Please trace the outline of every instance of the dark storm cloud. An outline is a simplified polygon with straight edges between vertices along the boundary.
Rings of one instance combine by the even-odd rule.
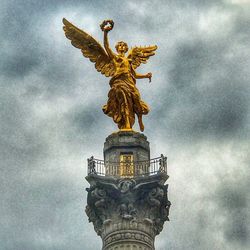
[[[69,180],[65,177],[63,172],[51,173],[49,174],[50,178],[48,178],[48,174],[42,171],[34,174],[32,182],[29,177],[33,172],[22,173],[16,180],[9,180],[13,186],[11,192],[7,196],[7,201],[3,200],[3,204],[6,210],[1,211],[2,216],[9,218],[7,222],[2,221],[2,226],[5,230],[1,236],[1,249],[68,249],[67,244],[65,247],[65,239],[72,242],[71,230],[77,229],[79,236],[75,235],[76,243],[80,238],[85,238],[82,223],[85,219],[84,214],[84,210],[82,205],[84,197],[80,188],[76,188],[75,182],[81,180]],[[72,218],[76,217],[76,212],[79,207],[82,207],[79,218],[79,222],[75,222],[72,226]],[[74,249],[80,249],[80,246],[74,246]]]
[[[249,137],[249,35],[249,12],[241,7],[232,5],[227,1],[73,1],[5,1],[1,15],[1,65],[0,122],[1,193],[0,248],[12,250],[31,250],[50,249],[57,250],[100,249],[101,242],[94,233],[92,224],[88,224],[84,212],[87,183],[83,180],[86,173],[86,157],[101,155],[105,137],[112,131],[117,130],[111,119],[103,114],[101,108],[106,101],[108,90],[108,79],[96,73],[94,67],[64,37],[61,20],[64,15],[89,33],[92,18],[97,28],[94,35],[100,42],[102,35],[98,26],[102,19],[114,18],[116,26],[110,37],[112,47],[114,41],[124,39],[131,44],[141,45],[153,42],[160,45],[156,55],[145,68],[155,73],[158,69],[158,76],[154,75],[152,86],[140,84],[140,88],[152,108],[149,118],[145,118],[146,134],[150,139],[152,151],[165,150],[170,154],[170,199],[173,204],[170,216],[171,222],[157,239],[157,245],[160,250],[171,249],[243,249],[248,247],[247,235],[249,231],[247,209],[248,205],[248,177],[216,179],[219,171],[225,172],[247,170],[247,163],[233,162],[236,153],[243,156],[249,153],[248,147],[240,148]],[[197,28],[202,14],[211,22],[208,28],[220,27],[209,35],[206,30],[202,32]],[[229,20],[224,27],[220,26],[222,12]],[[230,152],[227,147],[231,143],[236,144]],[[188,139],[190,143],[188,148],[182,143]],[[215,139],[209,146],[205,145],[211,138]],[[228,33],[221,28],[231,27]],[[229,159],[226,168],[223,163]],[[89,23],[85,16],[90,16]]]
[[[74,110],[71,110],[66,114],[64,119],[65,119],[68,125],[67,128],[66,133],[67,133],[66,137],[71,139],[75,138],[75,143],[78,141],[81,145],[81,146],[89,144],[88,148],[94,150],[95,150],[95,145],[93,142],[93,138],[95,141],[95,143],[99,143],[101,146],[103,143],[103,138],[95,138],[92,136],[96,133],[96,129],[99,127],[103,128],[104,126],[104,122],[102,122],[97,118],[103,115],[99,111],[98,115],[96,112],[97,106],[93,105],[93,106],[78,107],[74,107]],[[91,155],[86,156],[90,158]],[[76,138],[75,135],[79,135]]]
[[[78,5],[92,2],[90,1],[22,1],[10,1],[5,7],[3,15],[1,16],[2,24],[0,28],[1,33],[5,35],[2,36],[1,57],[1,62],[0,66],[1,73],[7,77],[23,78],[37,69],[36,74],[40,74],[47,80],[43,83],[46,84],[53,90],[52,86],[57,87],[58,84],[62,84],[68,81],[70,76],[72,81],[73,79],[72,63],[68,63],[65,56],[69,53],[58,53],[58,44],[52,44],[52,40],[49,28],[53,25],[52,20],[54,12],[59,11],[62,7],[67,8],[68,5],[77,8]],[[90,8],[94,6],[93,2],[89,7]],[[61,35],[63,35],[62,26],[61,27]],[[65,58],[61,58],[63,54]]]
[[[40,68],[45,59],[52,68],[55,65],[60,65],[59,60],[48,60],[52,56],[47,54],[46,46],[43,44],[47,34],[36,32],[42,27],[49,24],[45,22],[46,18],[51,16],[55,12],[63,8],[74,6],[74,8],[84,9],[84,11],[96,9],[97,13],[99,12],[95,7],[101,6],[105,10],[111,7],[119,7],[116,5],[120,5],[121,9],[126,9],[126,4],[123,3],[115,4],[108,1],[104,3],[101,1],[75,1],[26,1],[22,2],[11,1],[5,6],[4,13],[1,18],[2,19],[1,32],[4,36],[2,37],[4,45],[2,48],[2,59],[1,72],[7,76],[18,77],[22,77],[26,75],[36,68]],[[202,6],[211,5],[211,1],[193,1],[186,4],[186,1],[178,1],[181,7],[197,5],[198,4]],[[148,15],[144,15],[146,16],[141,20],[141,24],[149,29],[153,27],[154,20],[150,20]],[[48,73],[48,77],[53,75],[46,71],[45,74]],[[137,21],[133,18],[136,16],[131,16],[131,20]],[[157,9],[157,1],[154,4]],[[54,75],[57,74],[58,71],[54,71]],[[62,76],[63,69],[60,70]],[[171,6],[175,4],[170,2]],[[85,4],[84,8],[81,7]]]
[[[238,15],[235,22],[234,29],[235,32],[238,37],[237,37],[242,43],[246,43],[248,40],[250,36],[250,18],[248,13],[247,12],[247,11],[242,10],[241,13],[241,15]]]
[[[46,156],[48,152],[46,148],[46,143],[45,139],[41,137],[35,127],[29,126],[32,121],[31,117],[28,115],[30,112],[30,107],[24,104],[17,98],[15,94],[10,93],[3,91],[0,95],[1,96],[0,103],[1,103],[0,118],[1,122],[0,127],[0,142],[1,152],[0,150],[1,166],[3,171],[10,170],[18,170],[22,171],[22,168],[34,166],[37,159],[40,159]],[[21,165],[20,169],[17,168]]]
[[[81,130],[85,130],[86,133],[86,129],[88,130],[87,133],[90,133],[92,129],[96,128],[95,127],[95,123],[96,123],[100,120],[94,115],[95,113],[95,109],[92,107],[86,107],[83,111],[82,107],[78,107],[78,109],[74,107],[74,112],[69,112],[69,114],[68,119],[77,130],[81,133]]]
[[[36,22],[31,21],[35,14],[31,8],[26,8],[25,3],[10,2],[6,7],[2,16],[1,17],[2,24],[0,29],[2,34],[3,34],[1,44],[2,42],[1,50],[2,54],[1,67],[1,73],[7,76],[22,77],[29,73],[35,67],[39,66],[41,62],[39,58],[38,46],[39,42],[37,35],[34,36],[34,26]]]
[[[212,1],[206,0],[192,0],[188,1],[182,0],[173,1],[175,0],[171,0],[167,2],[169,3],[167,4],[173,4],[173,6],[177,6],[181,8],[190,8],[188,7],[200,9],[201,8],[208,8],[215,5],[219,6],[220,5],[224,2],[220,0],[210,0]],[[161,2],[164,3],[164,1]]]
[[[17,50],[13,52],[20,55],[16,56],[11,56],[7,54],[8,55],[3,55],[3,59],[6,58],[2,63],[3,63],[1,70],[5,76],[19,77],[23,77],[31,71],[36,67],[40,65],[40,61],[39,58],[36,58],[37,54],[35,51],[29,50],[24,50],[23,52],[22,48]],[[29,56],[30,53],[33,54],[33,58]]]
[[[224,181],[222,181],[215,194],[215,201],[220,211],[223,211],[224,220],[223,231],[224,236],[226,241],[230,242],[231,244],[235,244],[241,246],[247,246],[249,243],[249,219],[250,214],[248,209],[249,195],[249,169],[249,165],[247,165],[246,168],[248,172],[245,176],[237,180],[237,184],[234,179],[227,179]]]
[[[1,104],[0,117],[0,156],[1,162],[0,166],[1,173],[0,178],[1,200],[0,212],[1,214],[1,224],[0,237],[1,245],[0,249],[19,250],[50,249],[69,249],[69,245],[74,249],[82,249],[82,245],[76,242],[87,241],[91,227],[90,223],[84,226],[87,222],[87,218],[84,214],[84,207],[83,200],[86,200],[83,183],[85,172],[85,167],[81,166],[83,162],[77,163],[81,170],[77,178],[71,178],[69,174],[65,176],[66,171],[72,171],[66,169],[65,160],[65,155],[69,154],[70,148],[65,151],[62,148],[65,143],[65,138],[69,136],[68,132],[70,129],[64,129],[62,136],[60,146],[56,146],[56,152],[52,149],[56,144],[58,131],[62,131],[59,124],[63,121],[59,119],[55,124],[56,117],[47,118],[39,124],[32,111],[32,107],[29,102],[24,100],[17,87],[15,94],[14,89],[9,88],[9,91],[2,91],[0,95]],[[70,140],[69,143],[76,144],[75,141]],[[75,221],[72,225],[72,217]],[[88,232],[84,231],[89,227]]]
[[[169,187],[169,197],[172,203],[170,215],[170,221],[176,225],[181,225],[182,231],[180,235],[177,228],[168,227],[160,236],[162,243],[158,242],[158,249],[164,250],[167,245],[163,243],[168,239],[168,247],[171,249],[183,249],[184,244],[186,249],[249,249],[249,200],[250,198],[248,190],[249,184],[249,158],[242,147],[236,154],[236,148],[226,146],[231,153],[231,157],[214,154],[217,151],[224,155],[224,149],[217,144],[211,143],[212,148],[204,143],[203,143],[195,147],[190,145],[188,150],[184,146],[172,151],[170,155],[174,158],[169,165],[170,174]],[[175,174],[180,175],[177,179]],[[177,181],[180,177],[182,181]],[[183,160],[186,163],[182,164]]]
[[[201,38],[186,42],[177,43],[172,57],[170,70],[167,71],[169,80],[169,84],[164,93],[162,107],[159,112],[165,114],[165,118],[164,122],[166,127],[174,131],[178,137],[187,137],[201,139],[204,137],[231,138],[237,136],[247,136],[247,132],[246,127],[249,108],[249,92],[248,81],[245,74],[245,62],[244,55],[236,54],[228,60],[227,55],[234,51],[234,44],[230,42],[234,39],[235,33],[229,35],[227,41],[207,41]]]

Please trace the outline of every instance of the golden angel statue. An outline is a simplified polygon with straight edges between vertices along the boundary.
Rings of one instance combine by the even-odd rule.
[[[65,35],[71,42],[74,47],[79,48],[84,56],[88,58],[91,62],[95,63],[95,67],[97,71],[102,73],[107,77],[112,77],[109,83],[111,88],[108,94],[108,100],[107,104],[103,106],[103,112],[107,115],[113,118],[114,122],[117,123],[119,130],[131,130],[135,122],[135,113],[137,116],[141,132],[145,129],[142,120],[142,115],[146,115],[149,111],[147,104],[141,100],[140,94],[136,86],[136,79],[148,78],[151,82],[152,73],[142,74],[136,73],[135,69],[140,66],[141,63],[146,63],[150,56],[153,56],[157,46],[137,47],[132,48],[127,57],[126,54],[128,51],[128,45],[122,41],[118,42],[115,47],[117,52],[117,54],[112,51],[109,45],[108,36],[108,32],[113,29],[114,23],[112,20],[105,20],[100,26],[104,34],[104,48],[91,36],[82,30],[79,29],[64,18],[63,20]]]

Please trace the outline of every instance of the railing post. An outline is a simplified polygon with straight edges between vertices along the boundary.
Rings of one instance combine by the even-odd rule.
[[[167,157],[164,157],[165,163],[165,171],[167,174]]]
[[[159,161],[160,168],[159,166],[159,172],[167,172],[167,167],[166,169],[167,165],[166,167],[167,161],[167,157],[165,157],[162,153]]]
[[[88,165],[88,173],[87,173],[89,176],[90,172],[90,158],[87,159]]]
[[[94,157],[92,155],[88,160],[88,175],[93,173],[96,174],[95,165]]]
[[[159,161],[159,167],[160,165],[159,169],[159,172],[163,172],[164,170],[164,157],[162,153],[161,156],[161,157]]]

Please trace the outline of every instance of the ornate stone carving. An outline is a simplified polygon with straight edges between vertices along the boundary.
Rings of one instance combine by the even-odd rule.
[[[95,230],[102,238],[105,245],[109,245],[114,241],[129,239],[133,241],[142,241],[142,244],[153,247],[154,237],[161,232],[164,223],[168,218],[170,203],[167,196],[168,185],[161,184],[169,177],[165,174],[160,173],[157,175],[132,179],[118,179],[99,176],[88,176],[87,178],[91,185],[87,190],[88,192],[88,203],[86,210],[90,222],[93,222]]]
[[[114,244],[120,244],[124,242],[124,241],[129,242],[139,242],[150,249],[152,249],[153,243],[153,238],[146,234],[142,232],[128,230],[126,231],[119,231],[111,235],[108,235],[104,240],[104,247],[107,248],[110,246],[112,246]]]

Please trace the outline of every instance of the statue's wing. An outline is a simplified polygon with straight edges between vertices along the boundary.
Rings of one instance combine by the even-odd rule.
[[[132,48],[129,53],[128,58],[132,60],[132,65],[134,69],[135,69],[140,66],[141,63],[147,63],[147,61],[151,55],[152,56],[155,55],[155,51],[157,48],[157,46],[155,45],[151,46],[139,47],[136,47]]]
[[[64,23],[63,30],[65,31],[65,35],[71,42],[74,47],[81,49],[83,55],[88,58],[91,62],[95,63],[95,67],[97,71],[102,73],[103,74],[108,77],[114,75],[115,71],[115,67],[112,61],[103,48],[93,37],[78,28],[64,18],[63,19],[63,25]]]

